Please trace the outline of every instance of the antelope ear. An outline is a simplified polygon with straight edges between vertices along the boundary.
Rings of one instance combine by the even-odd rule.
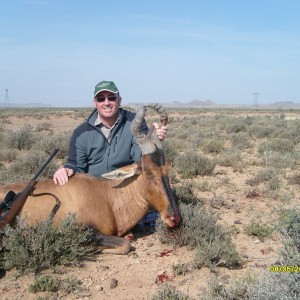
[[[137,163],[133,163],[132,165],[125,166],[115,170],[108,173],[103,174],[102,177],[105,178],[114,180],[118,180],[128,178],[141,173],[141,170],[138,164]]]

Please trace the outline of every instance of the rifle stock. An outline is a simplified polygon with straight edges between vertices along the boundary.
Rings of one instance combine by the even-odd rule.
[[[30,183],[25,187],[23,191],[17,194],[9,210],[8,210],[1,215],[0,222],[0,231],[6,224],[10,224],[15,218],[22,209],[28,197],[32,192],[37,182],[37,180],[33,180],[35,181],[28,182]]]
[[[5,199],[0,205],[0,231],[6,224],[10,224],[15,218],[22,209],[29,195],[31,194],[35,187],[38,181],[37,180],[39,176],[43,171],[58,151],[58,149],[54,149],[54,150],[50,156],[47,160],[40,168],[36,174],[30,181],[22,191],[16,195],[11,199],[9,199],[8,195],[6,196],[7,200]],[[3,208],[6,208],[6,211],[2,213]],[[14,195],[13,191],[11,191],[7,194],[12,193],[13,196]]]

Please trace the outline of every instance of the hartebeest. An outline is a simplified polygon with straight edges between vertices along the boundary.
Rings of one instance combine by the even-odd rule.
[[[142,106],[138,111],[132,125],[132,133],[142,151],[141,161],[103,175],[103,180],[86,174],[77,174],[71,178],[67,184],[62,186],[54,184],[52,180],[42,180],[38,182],[31,196],[29,196],[20,214],[21,219],[26,216],[30,224],[43,221],[53,213],[53,223],[57,224],[70,213],[74,213],[80,222],[87,226],[91,226],[99,232],[99,238],[102,242],[103,253],[125,254],[130,251],[130,242],[121,238],[143,218],[151,206],[159,213],[162,220],[170,227],[176,226],[180,221],[180,215],[169,185],[168,166],[165,162],[164,156],[160,141],[154,141],[156,134],[151,137],[152,130],[146,135],[139,130],[145,116],[146,107]],[[25,183],[16,183],[4,186],[0,190],[0,199],[4,199],[7,192],[12,189],[16,193],[24,188]],[[168,117],[163,108],[158,104],[148,106],[153,108],[160,114],[161,122],[167,124]]]

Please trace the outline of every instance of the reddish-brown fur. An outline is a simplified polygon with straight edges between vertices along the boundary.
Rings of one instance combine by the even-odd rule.
[[[158,157],[155,153],[142,156],[141,168],[136,164],[119,169],[119,171],[126,172],[133,172],[129,178],[115,180],[109,179],[99,179],[86,174],[77,174],[71,178],[67,184],[62,186],[54,184],[52,180],[44,180],[38,182],[32,196],[29,196],[21,212],[21,218],[27,217],[30,224],[39,221],[45,220],[54,211],[54,224],[59,224],[60,220],[64,218],[70,213],[75,213],[77,217],[83,224],[94,227],[99,233],[106,235],[122,236],[138,223],[143,217],[151,205],[159,212],[162,219],[167,225],[171,227],[176,226],[179,222],[180,217],[177,208],[173,199],[170,199],[170,192],[169,187],[162,182],[167,179],[167,167],[155,161]],[[15,184],[7,185],[0,189],[0,199],[3,199],[8,191],[12,190],[17,193],[23,189],[26,184],[16,183]],[[121,252],[127,252],[128,245],[126,245],[126,250],[122,249]],[[110,250],[105,252],[118,252]]]

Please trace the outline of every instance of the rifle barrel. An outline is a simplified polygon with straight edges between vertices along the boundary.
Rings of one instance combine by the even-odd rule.
[[[45,168],[56,154],[59,150],[60,149],[54,149],[52,153],[45,163],[42,165],[36,174],[31,181],[35,181],[43,171]]]

